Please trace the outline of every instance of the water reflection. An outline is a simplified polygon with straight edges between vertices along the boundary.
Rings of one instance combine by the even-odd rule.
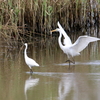
[[[100,60],[93,60],[95,61],[83,62],[75,62],[75,64],[71,64],[71,66],[78,65],[94,65],[99,66],[100,64]],[[59,64],[54,64],[57,65],[68,66],[70,64],[66,63],[63,63]]]
[[[97,99],[95,98],[100,98],[100,96],[97,94],[95,94],[99,92],[96,92],[100,90],[100,88],[98,88],[98,87],[100,83],[99,83],[100,81],[98,82],[96,82],[97,80],[94,81],[94,80],[89,80],[90,78],[88,77],[92,76],[85,73],[81,74],[82,73],[71,73],[69,74],[63,74],[59,83],[58,88],[58,93],[59,97],[58,95],[58,100],[68,100],[66,99],[71,100],[94,100],[94,98]],[[93,81],[96,83],[94,86]],[[94,73],[95,79],[96,77]],[[100,79],[100,75],[99,78]]]
[[[72,80],[73,82],[73,74],[70,74],[66,76],[62,76],[62,77],[59,83],[58,88],[58,93],[59,95],[58,100],[66,100],[66,98],[71,90],[72,84],[73,84]]]
[[[31,89],[38,84],[39,80],[39,78],[32,78],[32,76],[30,76],[25,82],[24,91],[26,100],[27,100],[27,92],[30,88]]]
[[[33,99],[36,100],[99,100],[100,98],[100,94],[99,96],[100,90],[100,51],[100,42],[90,44],[81,54],[80,56],[76,57],[75,58],[76,63],[74,68],[71,64],[70,69],[68,69],[69,65],[68,63],[64,63],[67,58],[60,49],[58,43],[58,41],[53,39],[52,37],[53,41],[48,39],[47,41],[42,41],[44,42],[39,41],[39,43],[36,42],[29,44],[28,55],[36,60],[40,65],[40,67],[35,67],[33,68],[34,72],[33,72],[32,76],[30,76],[30,72],[27,72],[29,69],[25,63],[23,53],[24,49],[17,48],[13,50],[10,48],[6,46],[4,47],[0,47],[0,94],[0,98],[3,100],[7,100],[5,99],[11,100],[11,98],[15,100],[24,100],[25,98],[29,100]],[[26,79],[27,75],[30,78]],[[76,37],[74,37],[75,39],[76,41]],[[45,42],[45,44],[42,43]],[[6,90],[5,91],[5,92],[2,91]]]

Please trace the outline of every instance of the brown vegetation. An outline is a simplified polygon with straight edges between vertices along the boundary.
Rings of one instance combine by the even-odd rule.
[[[34,35],[42,36],[46,36],[45,37],[49,35],[49,31],[54,28],[56,28],[57,21],[61,21],[60,22],[64,27],[65,29],[69,31],[74,30],[81,30],[82,28],[94,26],[99,26],[100,20],[100,1],[98,0],[0,0],[0,35],[5,38],[16,39],[14,40],[19,40],[19,39],[23,41],[26,38],[24,37],[28,37],[30,38]]]

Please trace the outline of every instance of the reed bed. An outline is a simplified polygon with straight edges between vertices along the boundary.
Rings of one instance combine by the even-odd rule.
[[[83,29],[84,28],[95,26],[99,27],[100,21],[100,0],[0,0],[0,36],[8,40],[12,39],[17,40],[23,41],[28,39],[29,40],[36,36],[42,37],[46,37],[49,35],[49,31],[57,27],[57,21],[61,21],[60,22],[64,27],[67,31],[73,31],[71,30],[78,31],[79,31]]]

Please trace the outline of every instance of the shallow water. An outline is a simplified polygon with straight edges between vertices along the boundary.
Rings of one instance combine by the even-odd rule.
[[[28,66],[25,63],[23,53],[24,55],[24,47],[22,46],[18,48],[17,47],[13,48],[12,47],[5,44],[5,43],[1,42],[0,51],[0,99],[3,100],[54,100],[100,100],[100,94],[99,96],[100,90],[100,42],[91,43],[81,54],[80,56],[75,57],[75,61],[76,61],[75,65],[71,64],[69,68],[68,63],[64,63],[67,59],[66,55],[61,51],[58,44],[56,38],[55,41],[51,41],[52,38],[49,39],[43,45],[43,40],[42,40],[38,43],[34,42],[30,44],[27,53],[28,51],[28,56],[32,58],[37,61],[40,65],[40,67],[33,67],[33,74],[30,74]]]

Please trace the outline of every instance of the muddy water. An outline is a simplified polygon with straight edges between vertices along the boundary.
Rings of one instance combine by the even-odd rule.
[[[40,67],[34,67],[33,70],[34,71],[32,75],[30,74],[28,66],[25,63],[23,53],[24,55],[24,48],[21,43],[19,48],[18,49],[15,45],[13,49],[12,46],[7,45],[1,41],[0,46],[0,95],[0,99],[3,100],[100,100],[100,42],[91,43],[82,53],[81,51],[81,55],[77,57],[75,57],[76,64],[69,67],[67,63],[64,63],[67,59],[66,55],[61,51],[58,44],[56,38],[55,41],[51,41],[52,37],[45,42],[44,44],[44,40],[41,40],[39,43],[35,42],[31,43],[28,47],[29,47],[27,52],[29,57],[34,58],[40,65]]]

